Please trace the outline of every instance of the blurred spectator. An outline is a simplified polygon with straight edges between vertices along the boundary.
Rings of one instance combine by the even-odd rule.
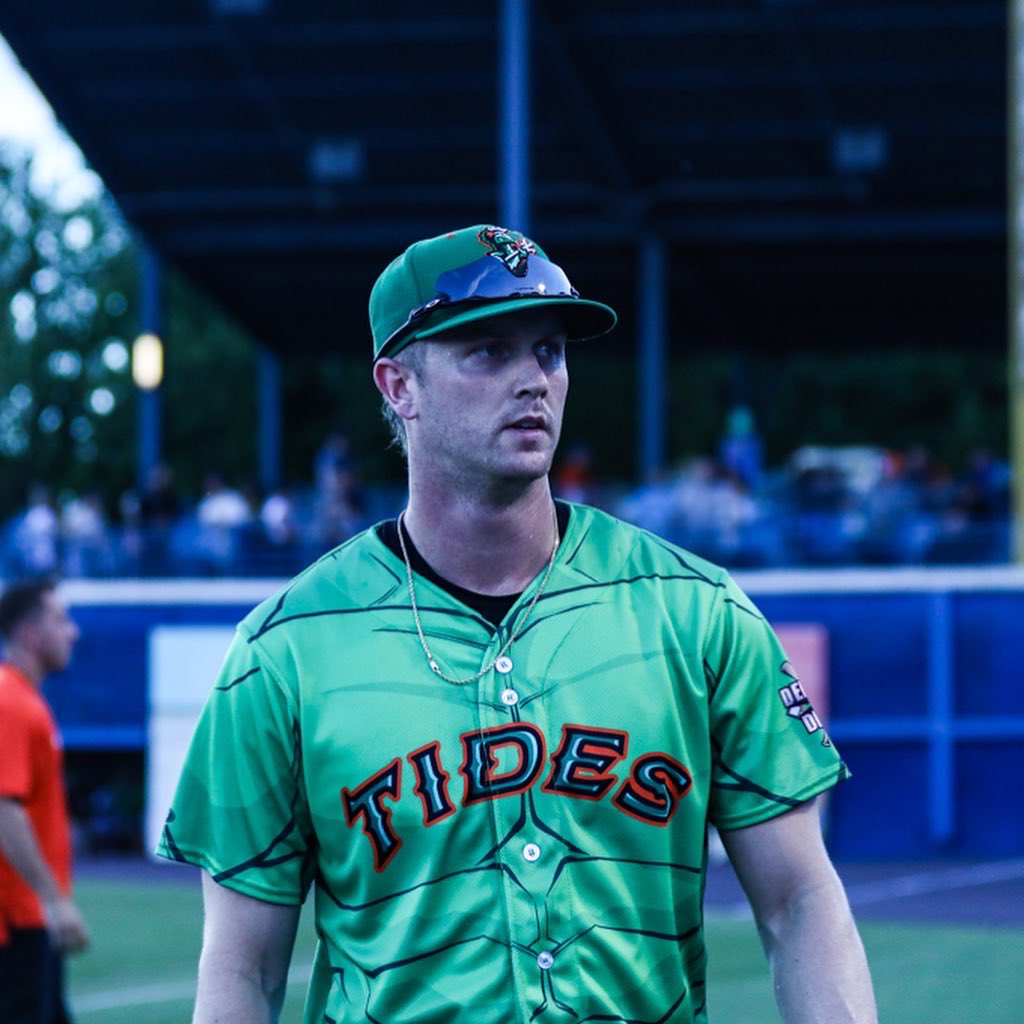
[[[617,507],[617,514],[707,558],[733,564],[760,564],[768,559],[768,553],[759,549],[770,540],[769,535],[756,528],[764,517],[764,510],[743,480],[711,459],[700,457],[689,460],[666,478],[633,492]]]
[[[1001,460],[996,459],[988,449],[978,449],[971,453],[968,467],[960,483],[956,500],[957,507],[963,511],[967,519],[974,522],[987,522],[1005,517],[1009,514],[1010,496],[1010,473],[1008,465]]]
[[[204,494],[195,507],[195,532],[187,531],[178,541],[191,548],[191,560],[199,571],[206,573],[218,573],[227,571],[237,564],[236,556],[242,536],[242,530],[253,521],[254,511],[241,492],[228,484],[219,472],[211,471],[204,477]]]
[[[359,470],[350,452],[348,438],[342,432],[332,432],[318,452],[314,462],[315,484],[314,511],[314,537],[321,549],[332,548],[347,539],[362,526],[363,500]]]
[[[624,496],[613,511],[622,518],[667,539],[679,542],[677,538],[673,504],[670,499],[672,480],[670,474],[663,477],[656,477],[642,484]]]
[[[917,562],[934,540],[936,529],[934,519],[927,510],[926,480],[928,476],[927,455],[922,450],[909,459],[897,451],[886,452],[881,479],[865,495],[861,503],[865,526],[860,546],[860,557],[869,563]]]
[[[122,574],[133,575],[149,575],[150,568],[144,563],[143,552],[144,547],[141,524],[141,506],[139,493],[132,488],[122,493],[118,500],[117,512],[120,523],[120,529],[118,549],[118,571]]]
[[[790,459],[789,512],[787,526],[789,556],[797,564],[820,565],[841,565],[857,560],[857,548],[867,526],[860,501],[881,479],[885,454],[879,449],[844,448],[833,449],[813,446],[796,451]]]
[[[686,462],[676,476],[669,494],[673,519],[682,535],[688,535],[692,545],[694,536],[709,537],[718,526],[715,491],[717,471],[716,465],[710,458],[698,457]]]
[[[180,517],[182,511],[180,498],[175,487],[173,470],[168,465],[160,464],[151,469],[144,489],[139,501],[139,515],[142,526],[148,530],[157,529],[166,530],[175,524]]]
[[[172,570],[169,549],[172,528],[179,522],[182,514],[182,503],[175,486],[173,470],[165,464],[159,464],[150,470],[142,494],[138,497],[137,520],[139,531],[139,547],[140,569],[144,575],[163,576]]]
[[[209,472],[204,479],[204,493],[196,507],[196,518],[200,526],[225,529],[229,530],[247,524],[252,518],[252,510],[241,491],[229,486],[220,472]]]
[[[585,503],[593,503],[596,486],[596,481],[593,469],[593,452],[587,444],[578,442],[569,447],[566,455],[555,473],[554,488],[556,496],[570,502]]]
[[[272,544],[278,546],[289,546],[297,543],[300,538],[300,527],[293,488],[287,485],[281,485],[271,490],[263,502],[260,511],[260,520],[266,539]]]
[[[93,491],[81,496],[71,494],[62,506],[60,520],[60,532],[63,549],[63,572],[70,576],[93,576],[106,575],[113,567],[111,546],[106,515],[101,496],[98,492]]]
[[[719,446],[719,462],[748,488],[754,488],[759,484],[763,466],[763,444],[756,431],[753,413],[747,406],[739,405],[731,409],[727,418],[726,429]]]
[[[58,552],[59,522],[51,501],[49,490],[43,484],[33,484],[29,490],[27,508],[15,522],[12,535],[15,566],[18,574],[34,576],[44,576],[55,572],[58,567]]]
[[[948,497],[936,510],[936,519],[940,528],[935,542],[926,553],[925,560],[934,564],[977,564],[1006,561],[1010,559],[1010,470],[1006,463],[996,458],[986,448],[972,452],[967,470],[947,486]]]
[[[678,531],[682,543],[708,558],[735,564],[738,559],[746,563],[752,559],[745,553],[749,546],[746,532],[760,516],[760,508],[741,476],[710,459],[693,459],[684,473],[680,474],[670,495],[677,517]]]
[[[340,431],[333,431],[328,436],[314,458],[314,485],[318,493],[332,490],[357,476],[358,470],[350,450],[350,445],[347,435]]]

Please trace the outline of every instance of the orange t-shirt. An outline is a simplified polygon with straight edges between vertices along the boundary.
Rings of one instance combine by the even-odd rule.
[[[13,799],[24,805],[42,853],[59,886],[70,893],[71,867],[71,839],[63,777],[63,761],[60,736],[50,708],[36,687],[21,673],[9,665],[0,664],[0,797]],[[41,902],[0,852],[0,943],[6,941],[8,929],[42,927],[45,923]]]

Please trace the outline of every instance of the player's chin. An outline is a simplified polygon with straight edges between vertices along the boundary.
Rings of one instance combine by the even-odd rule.
[[[553,456],[557,440],[546,430],[525,430],[507,429],[502,432],[502,439],[503,447],[508,451],[526,457],[545,457],[550,460]]]
[[[45,670],[47,674],[62,672],[70,666],[71,656],[71,650],[64,652],[52,652],[47,660],[45,664]]]
[[[504,468],[506,478],[510,480],[520,480],[524,482],[531,482],[544,477],[550,473],[553,461],[549,453],[531,453],[534,457],[523,457],[508,461]]]

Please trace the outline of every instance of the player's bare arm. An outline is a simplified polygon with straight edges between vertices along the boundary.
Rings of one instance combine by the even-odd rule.
[[[750,828],[722,832],[722,840],[750,902],[771,969],[779,1010],[786,1024],[875,1024],[878,1017],[865,953],[843,888],[823,845],[817,802],[810,801],[787,813]]]
[[[287,984],[287,977],[300,911],[299,907],[274,904],[254,899],[220,885],[205,873],[203,879],[204,920],[203,943],[193,1024],[274,1024],[279,1018]]]
[[[18,801],[8,798],[0,798],[0,851],[36,894],[43,906],[47,921],[47,930],[55,947],[62,952],[79,952],[88,946],[89,936],[83,918],[70,895],[62,891],[45,861],[26,811]]]

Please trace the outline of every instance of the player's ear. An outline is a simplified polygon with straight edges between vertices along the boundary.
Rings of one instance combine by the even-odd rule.
[[[373,378],[376,386],[382,395],[402,419],[414,419],[416,414],[415,407],[418,381],[413,371],[408,367],[394,360],[385,357],[377,360],[373,367]]]

